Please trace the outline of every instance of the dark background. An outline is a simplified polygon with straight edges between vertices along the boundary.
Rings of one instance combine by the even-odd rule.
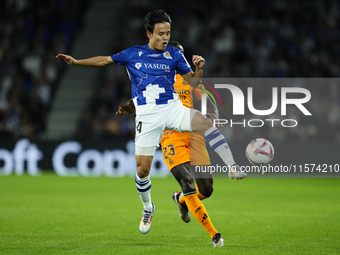
[[[260,0],[250,1],[192,1],[136,1],[114,1],[125,4],[124,10],[120,15],[120,21],[117,27],[121,35],[112,42],[112,49],[107,55],[117,53],[126,48],[138,44],[144,45],[148,42],[142,22],[145,15],[152,9],[162,9],[169,13],[173,21],[171,39],[182,43],[185,49],[185,54],[190,64],[192,54],[200,54],[207,60],[203,77],[226,78],[257,78],[261,77],[282,78],[294,77],[305,78],[338,78],[340,73],[340,35],[339,22],[340,14],[338,1],[281,0],[269,1]],[[0,2],[0,148],[13,147],[18,140],[26,138],[44,148],[49,146],[44,135],[47,131],[46,121],[51,112],[51,107],[67,65],[54,57],[59,53],[72,54],[74,43],[83,29],[89,24],[84,24],[84,16],[93,7],[94,0],[52,0],[48,1],[36,0],[5,0]],[[236,158],[242,162],[246,145],[254,138],[265,137],[273,143],[276,153],[273,163],[286,162],[286,158],[297,159],[301,153],[311,159],[318,158],[321,163],[336,162],[334,155],[339,152],[340,134],[340,91],[337,85],[318,84],[311,86],[305,85],[312,92],[312,99],[309,106],[314,117],[300,121],[298,132],[291,132],[283,128],[269,130],[265,128],[252,131],[244,128],[231,132],[224,132]],[[86,104],[76,126],[71,135],[71,139],[90,144],[97,148],[104,141],[109,142],[112,150],[121,144],[134,139],[134,116],[114,116],[119,105],[131,97],[130,83],[124,67],[103,67],[96,82],[92,97]],[[262,85],[255,88],[264,98],[268,98],[268,89]],[[231,106],[228,101],[225,106]]]

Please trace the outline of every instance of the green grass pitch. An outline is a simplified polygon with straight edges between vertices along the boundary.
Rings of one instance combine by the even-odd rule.
[[[214,226],[225,238],[225,247],[214,248],[208,235],[194,217],[188,225],[180,220],[177,209],[171,198],[172,192],[178,190],[179,186],[172,177],[152,179],[152,198],[157,207],[151,231],[143,236],[138,229],[142,208],[133,178],[106,178],[62,177],[44,173],[41,177],[21,176],[0,176],[0,254],[196,254],[340,254],[340,179],[256,179],[248,178],[242,181],[231,181],[227,179],[215,179],[213,196],[204,202]]]

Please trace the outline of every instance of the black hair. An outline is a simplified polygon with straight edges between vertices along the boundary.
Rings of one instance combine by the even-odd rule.
[[[162,10],[152,10],[154,11],[150,11],[145,17],[144,20],[144,24],[145,30],[151,32],[152,34],[156,23],[161,23],[168,22],[171,26],[172,22],[170,16],[165,12]]]
[[[173,41],[169,41],[168,45],[174,47],[176,47],[178,49],[184,54],[184,48],[183,47],[179,42],[175,41],[171,40]]]

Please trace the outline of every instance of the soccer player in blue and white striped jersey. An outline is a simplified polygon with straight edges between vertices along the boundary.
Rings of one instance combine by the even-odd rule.
[[[148,13],[144,19],[144,25],[149,43],[143,46],[134,46],[110,56],[100,56],[78,60],[68,55],[58,54],[55,58],[65,61],[68,65],[91,66],[124,65],[130,78],[132,87],[132,96],[136,110],[136,128],[135,149],[137,168],[137,172],[135,180],[140,197],[144,206],[143,216],[139,226],[141,233],[148,233],[155,210],[155,206],[151,201],[151,189],[150,170],[153,156],[165,130],[172,130],[184,132],[202,132],[211,146],[219,155],[227,166],[231,167],[236,165],[229,147],[225,139],[211,121],[196,110],[184,107],[174,89],[175,74],[179,73],[190,85],[190,78],[201,78],[205,61],[203,57],[194,54],[192,61],[196,68],[194,72],[180,50],[168,45],[171,31],[171,20],[169,15],[161,10],[155,10]],[[247,175],[238,170],[235,174],[235,178],[243,178]],[[222,246],[223,237],[216,241],[215,246]]]

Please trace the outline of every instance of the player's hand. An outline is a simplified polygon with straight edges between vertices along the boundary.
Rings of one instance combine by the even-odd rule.
[[[135,108],[132,100],[129,100],[126,104],[120,105],[119,108],[115,114],[116,115],[124,115],[131,114],[135,112]]]
[[[203,68],[205,64],[205,59],[201,56],[197,55],[193,55],[193,56],[192,60],[194,65],[198,68],[203,69]]]
[[[213,114],[208,113],[207,112],[206,117],[209,118],[214,124],[214,120],[217,118],[212,115]],[[221,124],[216,124],[216,127],[223,127],[223,125]]]
[[[58,54],[56,57],[57,59],[65,61],[67,64],[71,65],[75,65],[77,64],[77,60],[76,60],[72,57],[68,55],[64,54]]]

